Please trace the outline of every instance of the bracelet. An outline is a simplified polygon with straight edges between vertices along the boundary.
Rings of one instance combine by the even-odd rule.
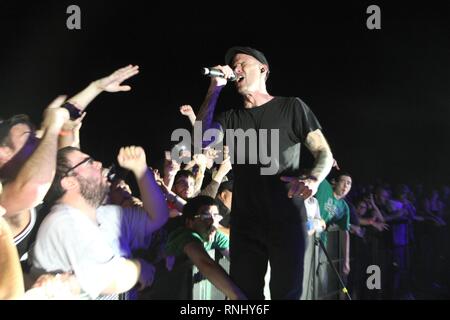
[[[74,133],[70,130],[62,130],[59,132],[59,136],[68,136],[73,134]]]

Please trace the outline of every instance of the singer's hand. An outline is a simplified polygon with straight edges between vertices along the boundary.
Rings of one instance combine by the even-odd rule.
[[[225,77],[224,78],[220,77],[212,77],[211,80],[211,85],[213,85],[217,87],[225,86],[227,83],[227,79],[231,78],[234,74],[233,71],[230,66],[227,65],[225,66],[218,65],[212,68],[217,69],[224,73]]]

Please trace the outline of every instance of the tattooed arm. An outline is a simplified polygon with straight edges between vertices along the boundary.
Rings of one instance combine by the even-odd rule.
[[[306,138],[305,144],[315,158],[315,163],[310,176],[305,178],[293,177],[281,177],[281,180],[290,183],[290,189],[288,193],[288,197],[298,196],[306,199],[315,194],[319,185],[330,172],[333,164],[333,156],[327,142],[320,129],[318,129],[309,133]]]

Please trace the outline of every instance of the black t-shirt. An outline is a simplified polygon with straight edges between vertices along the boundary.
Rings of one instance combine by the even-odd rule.
[[[242,129],[246,131],[250,129],[256,129],[257,143],[245,143],[245,153],[239,155],[244,157],[245,164],[237,164],[237,152],[234,152],[233,164],[234,184],[231,224],[236,228],[244,229],[248,232],[264,232],[268,225],[292,225],[307,220],[303,201],[298,198],[291,199],[287,198],[288,185],[280,180],[280,176],[300,176],[300,148],[309,133],[321,127],[316,117],[306,104],[298,98],[292,97],[274,97],[272,100],[258,107],[249,109],[234,109],[220,114],[216,119],[224,132],[226,143],[232,150],[230,136],[225,130],[232,129]],[[261,151],[268,158],[277,162],[278,167],[275,174],[269,175],[261,175],[261,168],[266,168],[272,166],[265,161],[261,161]],[[271,139],[277,135],[272,129],[279,129],[279,150],[277,159],[275,149],[271,151]],[[263,129],[267,129],[267,139],[260,139]],[[257,154],[257,163],[251,164],[249,159]],[[234,146],[238,140],[234,138]]]

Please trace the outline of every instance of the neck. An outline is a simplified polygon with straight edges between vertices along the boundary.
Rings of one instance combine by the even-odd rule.
[[[339,195],[335,192],[333,192],[335,198],[339,200],[343,198],[345,197],[341,195]]]
[[[68,205],[79,210],[95,223],[97,223],[96,214],[96,209],[98,208],[93,207],[91,204],[87,203],[85,199],[80,195],[67,195],[67,194],[61,199],[60,203]]]
[[[273,97],[264,90],[264,91],[253,92],[247,93],[243,95],[244,103],[244,107],[247,109],[254,108],[262,105],[273,99]]]

